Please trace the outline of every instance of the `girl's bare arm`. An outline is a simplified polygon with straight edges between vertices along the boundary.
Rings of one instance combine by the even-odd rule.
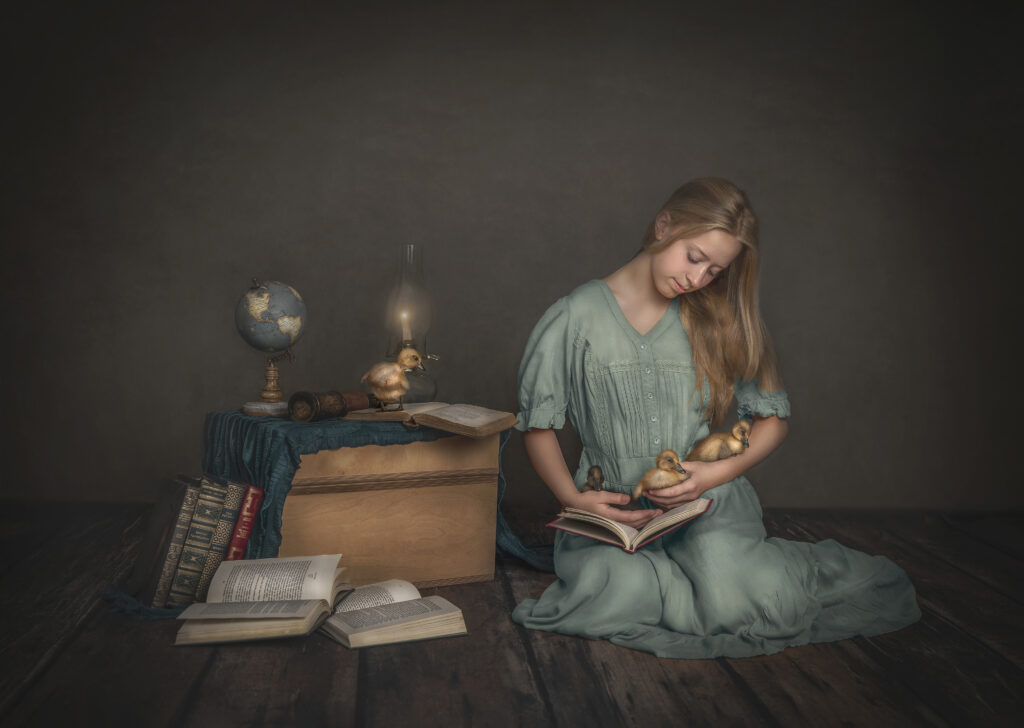
[[[608,491],[578,491],[566,463],[554,431],[550,429],[531,429],[523,435],[526,451],[535,470],[563,506],[570,506],[596,513],[633,527],[638,527],[660,514],[661,510],[624,510],[614,506],[629,504],[630,495]]]
[[[686,461],[681,464],[691,476],[681,484],[660,490],[645,492],[645,496],[658,505],[664,508],[670,508],[695,499],[707,490],[737,477],[762,461],[782,443],[788,431],[787,420],[774,416],[769,417],[755,417],[753,427],[748,439],[749,447],[739,455],[712,462],[702,462]]]

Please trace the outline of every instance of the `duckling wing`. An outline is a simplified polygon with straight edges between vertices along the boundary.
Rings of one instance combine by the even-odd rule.
[[[642,479],[641,484],[645,490],[656,490],[676,485],[686,479],[686,476],[675,472],[658,469],[650,470]]]
[[[729,453],[728,447],[724,442],[720,433],[713,433],[697,443],[686,457],[687,461],[703,461],[708,462],[717,460]]]
[[[372,366],[365,376],[368,381],[375,386],[385,388],[400,386],[405,379],[400,368],[396,364],[389,362],[381,362]]]

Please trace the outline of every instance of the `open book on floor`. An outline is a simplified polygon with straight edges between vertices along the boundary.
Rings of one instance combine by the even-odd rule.
[[[599,515],[570,507],[564,508],[555,520],[547,524],[549,527],[619,546],[629,553],[633,553],[650,542],[663,536],[706,512],[712,503],[711,499],[699,498],[661,514],[638,529]]]
[[[471,437],[480,438],[511,428],[517,421],[515,415],[509,412],[499,411],[469,404],[450,404],[442,402],[406,403],[401,410],[392,410],[366,409],[349,412],[343,419],[390,421],[400,421],[412,426],[426,426]]]
[[[390,580],[358,587],[343,598],[332,615],[320,626],[320,632],[350,648],[467,634],[462,611],[440,596],[422,597],[414,585],[405,580]]]
[[[177,633],[175,645],[201,644],[275,638],[309,634],[330,614],[340,595],[352,587],[343,580],[344,567],[340,566],[341,554],[229,561],[222,562],[212,578],[205,603],[193,603],[177,617],[185,621]]]

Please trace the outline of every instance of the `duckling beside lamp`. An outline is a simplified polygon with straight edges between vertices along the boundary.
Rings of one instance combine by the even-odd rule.
[[[685,481],[690,476],[681,466],[678,454],[673,450],[667,449],[658,454],[656,461],[656,467],[646,472],[633,491],[632,499],[636,500],[645,491],[661,489],[676,485]]]
[[[713,433],[697,442],[686,457],[685,461],[703,461],[708,462],[726,458],[742,453],[749,445],[748,438],[752,428],[750,421],[746,420],[740,420],[729,433]]]
[[[398,407],[392,408],[398,410],[403,409],[402,400],[410,386],[406,373],[415,369],[424,369],[421,356],[414,348],[406,347],[399,352],[395,362],[386,361],[375,364],[364,374],[361,381],[368,384],[379,401],[380,408],[385,410],[387,404],[397,403]]]

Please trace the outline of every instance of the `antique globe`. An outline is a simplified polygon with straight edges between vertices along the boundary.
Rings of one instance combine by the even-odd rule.
[[[279,383],[279,371],[275,362],[285,357],[294,358],[291,349],[303,333],[306,321],[307,309],[301,296],[292,286],[276,281],[260,281],[253,278],[253,285],[240,297],[235,310],[235,321],[238,332],[246,343],[263,353],[268,355],[264,371],[266,384],[260,394],[260,401],[248,402],[242,408],[246,414],[265,416],[287,415],[287,403],[284,399]]]

